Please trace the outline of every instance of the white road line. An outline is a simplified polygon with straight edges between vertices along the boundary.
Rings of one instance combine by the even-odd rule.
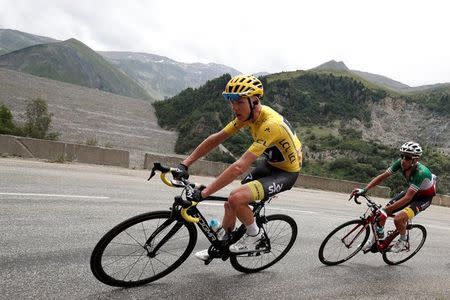
[[[273,206],[268,206],[268,209],[273,210],[285,211],[301,213],[318,214],[317,212],[308,211],[302,210],[290,209],[280,208]],[[215,206],[222,206],[223,208],[223,204],[215,203],[208,203],[202,202],[202,203],[198,205]]]
[[[75,195],[69,195],[51,194],[47,194],[27,193],[4,193],[0,192],[0,195],[20,196],[33,196],[52,197],[71,198],[76,198],[95,199],[108,199],[111,197],[101,196],[95,196]]]

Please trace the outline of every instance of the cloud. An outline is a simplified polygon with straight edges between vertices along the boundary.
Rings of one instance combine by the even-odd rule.
[[[343,60],[349,68],[380,74],[410,85],[415,85],[439,82],[450,82],[450,42],[447,37],[450,20],[446,15],[450,6],[447,1],[431,0],[425,2],[416,0],[406,1],[361,1],[353,0],[339,1],[327,0],[305,1],[298,0],[270,1],[211,1],[203,0],[183,1],[179,0],[127,1],[90,1],[86,0],[72,1],[62,0],[51,2],[46,1],[0,0],[0,27],[14,29],[63,40],[74,37],[96,50],[108,50],[145,52],[165,56],[181,62],[213,62],[228,65],[246,73],[265,71],[272,72],[311,68],[331,59]]]

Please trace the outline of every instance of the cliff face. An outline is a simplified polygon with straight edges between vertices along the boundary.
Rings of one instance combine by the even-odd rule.
[[[363,134],[363,138],[377,140],[383,144],[396,146],[406,141],[411,140],[419,141],[434,145],[446,152],[450,154],[450,133],[449,126],[450,120],[444,116],[438,115],[420,107],[416,104],[400,99],[393,99],[388,97],[379,102],[371,104],[371,110],[372,128],[359,127]]]

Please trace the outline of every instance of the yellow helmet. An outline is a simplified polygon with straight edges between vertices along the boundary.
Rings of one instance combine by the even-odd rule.
[[[259,79],[251,75],[245,75],[241,74],[234,77],[226,84],[225,90],[222,94],[224,98],[231,101],[235,101],[239,99],[239,98],[243,96],[250,97],[256,95],[262,97],[264,93],[263,90],[263,85]]]

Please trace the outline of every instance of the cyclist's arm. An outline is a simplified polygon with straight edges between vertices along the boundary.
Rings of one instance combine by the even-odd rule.
[[[416,193],[418,191],[412,190],[414,189],[409,188],[404,196],[390,205],[389,204],[385,206],[385,210],[388,214],[392,214],[395,211],[404,206],[409,202],[410,202]]]
[[[243,174],[249,169],[251,165],[258,157],[258,156],[247,150],[242,156],[241,158],[232,164],[221,174],[210,184],[202,191],[202,196],[206,197],[212,194],[221,189],[229,184],[238,177]]]
[[[228,134],[223,130],[219,131],[219,132],[212,134],[206,138],[203,142],[199,144],[195,150],[182,162],[184,165],[189,166],[199,159],[204,156],[208,153],[213,149],[226,140],[230,135]]]
[[[371,180],[371,182],[365,187],[366,191],[375,186],[376,186],[386,179],[388,177],[392,175],[392,172],[391,174],[388,170],[380,174]]]

